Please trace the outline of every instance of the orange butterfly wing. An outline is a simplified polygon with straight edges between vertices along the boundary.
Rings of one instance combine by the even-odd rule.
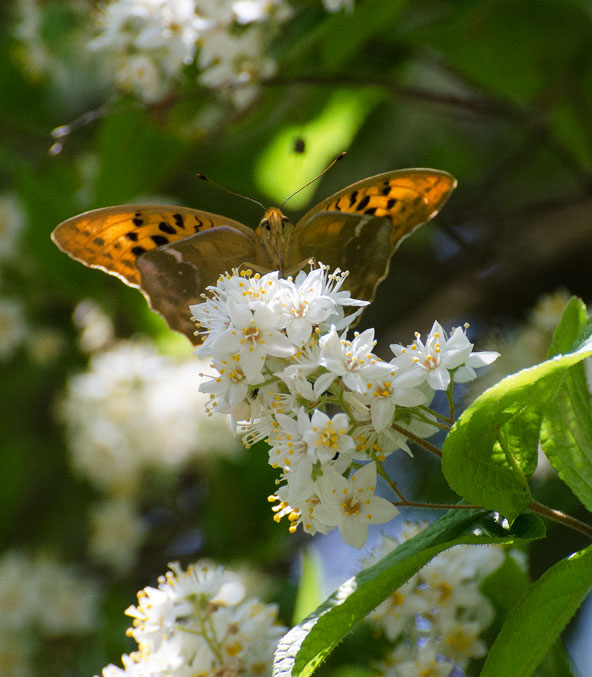
[[[312,256],[333,268],[349,270],[350,274],[344,285],[357,298],[372,300],[378,285],[387,276],[391,258],[401,242],[417,228],[437,214],[457,185],[456,179],[447,172],[430,169],[405,169],[380,174],[355,183],[327,198],[304,215],[297,224],[295,235],[297,250],[293,258],[301,260]]]
[[[218,226],[228,226],[252,237],[253,231],[237,221],[201,210],[167,205],[124,205],[89,211],[65,221],[55,228],[51,236],[56,245],[72,258],[92,268],[97,268],[116,276],[130,286],[140,288],[141,284],[136,262],[142,254]]]

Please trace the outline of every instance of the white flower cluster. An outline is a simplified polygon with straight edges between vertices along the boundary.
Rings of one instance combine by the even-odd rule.
[[[138,605],[129,608],[125,613],[135,619],[128,633],[139,645],[138,651],[122,657],[124,669],[109,664],[102,672],[103,677],[117,677],[121,675],[132,675],[138,677],[189,677],[193,675],[270,675],[274,648],[286,629],[276,622],[277,611],[275,606],[263,604],[255,599],[244,599],[244,587],[236,576],[204,562],[199,562],[183,571],[178,564],[170,564],[171,571],[159,579],[158,588],[148,587],[138,593]]]
[[[150,345],[121,341],[111,350],[93,355],[88,370],[71,377],[60,413],[67,427],[73,466],[99,488],[117,496],[133,496],[138,492],[144,472],[149,469],[178,470],[194,458],[215,452],[232,452],[238,448],[227,420],[213,421],[203,414],[207,398],[199,393],[196,384],[198,369],[194,362],[176,362],[159,354]]]
[[[92,355],[88,370],[70,378],[66,393],[59,405],[59,414],[66,426],[71,462],[74,468],[106,495],[91,511],[89,553],[93,559],[122,573],[132,565],[146,532],[138,500],[147,478],[180,472],[193,462],[205,461],[212,455],[237,453],[242,447],[232,432],[229,417],[208,418],[205,409],[208,399],[197,387],[199,367],[194,360],[179,362],[161,355],[149,344],[118,341],[111,349]],[[90,321],[84,334],[90,347],[104,336],[100,329],[93,338]]]
[[[372,328],[347,340],[346,329],[368,302],[355,300],[341,288],[348,273],[329,273],[322,265],[307,274],[301,271],[295,279],[280,279],[276,271],[262,276],[247,271],[221,276],[204,302],[190,307],[205,342],[197,351],[200,358],[210,357],[217,374],[199,388],[210,395],[209,411],[233,414],[247,445],[263,439],[269,443],[269,464],[282,470],[281,485],[271,500],[278,520],[287,515],[293,532],[299,524],[310,534],[338,528],[347,544],[360,548],[368,537],[368,525],[389,522],[398,512],[391,502],[375,495],[378,465],[397,448],[408,452],[406,431],[416,437],[427,437],[438,430],[436,417],[427,409],[436,389],[446,390],[453,379],[465,381],[475,377],[474,368],[493,362],[497,353],[474,353],[464,329],[455,329],[449,338],[436,322],[424,344],[419,335],[411,346],[391,345],[395,357],[388,363],[372,353],[375,343]],[[345,316],[345,308],[358,310]]]
[[[23,207],[16,194],[10,192],[0,193],[0,262],[8,261],[18,254],[18,246],[21,235],[25,225],[25,215]]]
[[[456,546],[438,555],[371,613],[368,620],[380,628],[392,643],[392,649],[378,668],[381,674],[391,677],[409,677],[421,674],[448,677],[456,667],[465,670],[470,660],[484,657],[488,647],[480,637],[493,620],[494,612],[490,602],[479,590],[480,582],[503,563],[504,553],[500,546]],[[384,535],[379,551],[364,563],[368,567],[390,552],[401,542],[407,540],[425,528],[426,524],[407,525],[401,541]]]
[[[23,305],[19,299],[10,297],[4,298],[0,298],[0,361],[5,361],[12,357],[15,352],[24,342],[27,336],[27,326],[25,318]]]
[[[253,87],[259,78],[272,75],[275,70],[275,62],[267,56],[267,45],[277,26],[291,16],[292,12],[284,0],[111,0],[105,6],[100,18],[102,31],[90,45],[91,49],[111,54],[115,61],[115,71],[119,87],[149,101],[158,101],[166,95],[173,81],[185,67],[195,61],[200,72],[199,83],[212,88],[242,87],[231,89],[236,105],[245,105],[253,96]]]
[[[99,589],[93,580],[81,576],[79,571],[60,563],[48,556],[32,557],[16,550],[5,551],[0,561],[0,670],[3,675],[33,675],[32,656],[39,641],[55,641],[59,638],[83,635],[95,629],[99,598]]]
[[[333,13],[345,10],[349,12],[353,12],[354,0],[323,0],[323,5],[326,11]]]

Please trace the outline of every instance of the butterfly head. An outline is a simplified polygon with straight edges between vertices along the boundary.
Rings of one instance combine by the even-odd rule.
[[[276,207],[270,207],[266,211],[257,228],[257,232],[261,237],[273,264],[274,268],[283,273],[284,269],[284,256],[290,243],[293,226],[288,217],[284,215],[280,209]]]

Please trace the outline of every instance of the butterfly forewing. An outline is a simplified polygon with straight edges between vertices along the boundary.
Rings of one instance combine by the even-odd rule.
[[[429,169],[406,169],[380,174],[355,183],[326,199],[307,213],[296,225],[295,241],[299,243],[299,257],[312,256],[333,268],[338,267],[350,271],[350,276],[345,285],[357,299],[373,300],[377,286],[388,274],[389,262],[400,242],[418,227],[435,216],[444,204],[456,186],[456,179],[446,172]],[[388,224],[389,238],[385,239],[384,223]],[[373,233],[378,228],[381,232]]]
[[[226,217],[195,209],[166,205],[125,205],[89,211],[64,222],[52,232],[52,239],[66,254],[90,267],[98,268],[117,276],[130,286],[140,287],[140,280],[136,264],[139,257],[149,251],[186,238],[199,232],[223,225],[251,232],[246,226]]]

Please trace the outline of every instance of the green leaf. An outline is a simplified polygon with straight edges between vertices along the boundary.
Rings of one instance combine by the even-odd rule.
[[[529,515],[520,516],[511,530],[487,514],[486,510],[460,509],[448,513],[432,524],[424,531],[401,545],[375,565],[361,572],[347,581],[307,618],[289,631],[279,643],[276,651],[273,674],[295,677],[310,675],[352,628],[356,624],[437,554],[448,548],[461,544],[514,543],[518,541],[539,538],[544,535],[544,527],[539,519]]]
[[[592,510],[592,417],[591,400],[583,364],[579,363],[561,375],[561,380],[555,395],[545,408],[541,431],[541,445],[550,462],[561,478],[571,489],[588,510]],[[556,331],[550,351],[554,354],[565,349],[566,344],[572,345],[585,325],[586,309],[582,301],[572,298]]]
[[[551,358],[558,354],[569,352],[585,326],[587,318],[587,311],[584,302],[576,297],[571,297],[566,306],[561,319],[553,335],[553,338],[547,355]]]
[[[482,581],[480,589],[490,600],[495,610],[495,617],[493,623],[487,630],[484,639],[490,645],[499,633],[511,610],[524,595],[530,585],[530,580],[527,572],[510,553],[507,553],[504,563]],[[559,638],[552,646],[537,669],[537,677],[572,677],[568,656],[562,642]]]
[[[512,610],[489,652],[481,677],[498,677],[502,675],[512,675],[512,677],[527,677],[532,674],[547,652],[580,605],[592,585],[592,545],[586,549],[574,554],[551,567],[541,578],[532,585],[524,597]]]
[[[573,352],[556,356],[542,363],[507,377],[486,391],[462,414],[449,433],[443,446],[442,470],[451,488],[468,501],[502,512],[511,521],[528,507],[531,497],[526,477],[533,468],[538,449],[537,423],[546,406],[555,397],[560,385],[559,378],[571,367],[592,354],[592,322],[588,321],[579,337]]]

